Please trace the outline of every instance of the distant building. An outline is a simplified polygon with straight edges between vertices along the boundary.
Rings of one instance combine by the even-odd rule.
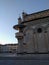
[[[14,27],[12,27],[16,30],[19,30],[19,32],[15,33],[15,36],[18,40],[18,53],[25,53],[29,54],[38,53],[48,53],[49,51],[49,9],[42,11],[30,14],[28,14],[24,12],[22,14],[22,20],[20,16],[18,19],[18,25],[14,25]]]
[[[18,44],[7,44],[3,45],[0,45],[0,52],[3,53],[17,53]]]

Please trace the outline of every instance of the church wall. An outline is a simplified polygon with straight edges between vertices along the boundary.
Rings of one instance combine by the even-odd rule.
[[[48,44],[47,42],[48,46],[48,53],[49,51],[49,26],[47,29],[47,38]]]
[[[34,50],[34,39],[33,30],[31,29],[30,29],[26,30],[26,31],[24,39],[24,43],[26,43],[27,47],[27,52],[29,53],[30,52],[31,53],[32,52],[33,54]]]
[[[24,24],[28,25],[26,26],[27,30],[26,30],[25,29],[24,27],[23,34],[24,33],[26,34],[25,39],[25,41],[24,41],[27,45],[27,52],[33,52],[31,53],[36,52],[43,53],[48,52],[49,48],[49,44],[48,41],[49,37],[49,33],[45,34],[47,33],[45,33],[45,29],[47,25],[48,23],[49,25],[49,18],[42,18],[44,19],[40,19],[32,21],[25,23]],[[37,32],[37,29],[40,28],[42,29],[42,32],[40,33]],[[48,39],[46,38],[47,34],[48,34]],[[24,31],[25,30],[26,31],[25,32]],[[30,28],[30,29],[29,30],[29,28]],[[47,39],[47,40],[46,41],[46,39]],[[48,46],[48,47],[47,48],[47,46]]]

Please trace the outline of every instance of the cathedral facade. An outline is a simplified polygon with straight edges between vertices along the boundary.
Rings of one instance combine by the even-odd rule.
[[[15,33],[15,36],[18,40],[18,46],[17,53],[20,54],[24,54],[22,53],[29,54],[33,54],[38,53],[36,54],[40,53],[39,54],[43,53],[41,54],[45,53],[49,53],[49,9],[42,11],[30,14],[28,14],[24,12],[22,14],[22,19],[20,16],[18,19],[18,24],[13,26],[13,27],[15,30],[19,30],[19,32]]]

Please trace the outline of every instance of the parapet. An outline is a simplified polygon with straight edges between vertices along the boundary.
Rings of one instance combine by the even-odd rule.
[[[21,22],[27,22],[38,19],[42,18],[49,17],[49,9],[42,11],[30,14],[28,14],[24,16],[21,17],[23,17],[23,21]]]

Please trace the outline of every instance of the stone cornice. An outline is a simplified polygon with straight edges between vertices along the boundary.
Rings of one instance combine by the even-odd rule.
[[[25,19],[21,22],[29,21],[41,18],[48,17],[49,17],[49,9],[35,13],[30,14],[26,15],[23,19]]]

